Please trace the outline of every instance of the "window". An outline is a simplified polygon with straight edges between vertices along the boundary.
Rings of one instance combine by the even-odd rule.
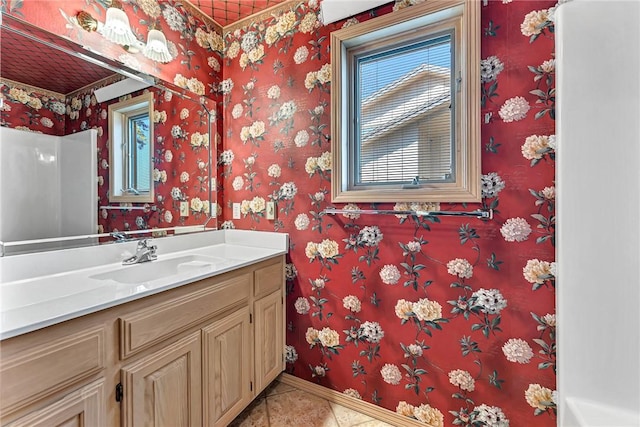
[[[332,198],[333,202],[386,202],[409,201],[470,202],[480,201],[479,98],[479,2],[468,0],[428,2],[385,15],[332,33],[332,151],[333,155]]]
[[[153,94],[150,92],[133,98],[113,104],[109,106],[110,191],[109,198],[110,202],[153,202],[152,158],[153,152],[153,129],[150,117],[152,117]]]

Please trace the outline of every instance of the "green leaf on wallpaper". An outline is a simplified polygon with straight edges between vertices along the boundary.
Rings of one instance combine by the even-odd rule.
[[[461,349],[463,357],[464,356],[466,356],[471,353],[480,353],[481,349],[479,348],[478,343],[472,340],[471,337],[463,336],[460,340]]]
[[[504,261],[497,260],[496,254],[492,252],[491,256],[487,259],[487,263],[488,267],[498,271],[500,270],[500,266],[503,262]]]
[[[470,228],[469,224],[463,224],[458,231],[461,245],[464,245],[467,241],[480,238],[474,228]]]
[[[370,298],[370,301],[373,306],[378,307],[381,300],[382,299],[377,298],[377,296],[375,292],[374,292]]]
[[[489,375],[488,379],[490,384],[494,386],[499,389],[503,388],[502,387],[502,383],[506,382],[504,381],[506,380],[499,379],[497,370],[494,370],[492,374]]]
[[[489,138],[489,142],[485,145],[485,150],[492,153],[497,154],[498,152],[498,148],[502,145],[499,143],[495,143],[495,140],[493,136]]]
[[[491,20],[490,19],[486,28],[484,28],[484,35],[488,37],[493,37],[497,36],[497,30],[501,27],[498,25],[494,25],[493,21]]]

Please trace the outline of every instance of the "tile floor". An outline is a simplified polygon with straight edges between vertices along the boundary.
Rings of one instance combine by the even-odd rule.
[[[391,425],[345,407],[328,401],[322,398],[280,382],[277,380],[254,400],[250,406],[231,423],[229,427],[380,427],[393,427]]]

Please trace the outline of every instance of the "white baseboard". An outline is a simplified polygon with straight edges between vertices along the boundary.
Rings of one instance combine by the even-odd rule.
[[[346,395],[342,393],[299,378],[287,373],[280,374],[279,380],[283,383],[325,399],[330,402],[338,404],[376,419],[398,427],[426,427],[426,425],[415,420],[368,402]]]

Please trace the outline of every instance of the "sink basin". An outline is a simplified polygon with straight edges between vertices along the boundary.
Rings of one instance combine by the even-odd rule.
[[[221,258],[199,255],[187,255],[183,256],[164,260],[159,260],[126,266],[110,271],[91,276],[88,278],[99,280],[111,280],[125,284],[129,284],[144,283],[179,274],[208,270],[215,268],[219,268],[230,261]]]

